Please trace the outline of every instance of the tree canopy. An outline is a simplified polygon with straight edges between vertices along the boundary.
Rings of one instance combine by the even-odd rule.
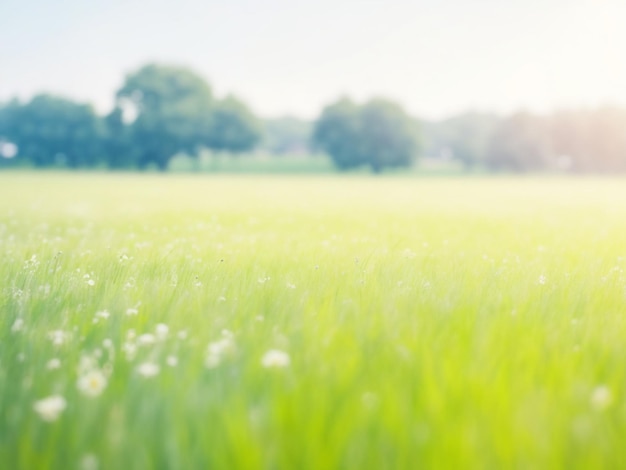
[[[203,137],[208,131],[214,104],[213,94],[210,87],[202,77],[187,68],[149,64],[128,75],[122,87],[117,91],[116,100],[118,111],[109,118],[110,131],[125,132],[125,128],[118,124],[129,120],[130,131],[127,137],[136,151],[134,155],[140,168],[153,164],[164,171],[173,155],[180,152],[195,154],[203,142]],[[125,141],[120,136],[114,133],[112,137],[119,142]]]
[[[379,99],[372,100],[362,105],[358,105],[348,99],[344,98],[324,109],[314,128],[313,139],[315,144],[330,155],[337,167],[342,170],[346,170],[368,165],[373,172],[378,173],[387,168],[411,166],[417,154],[419,141],[416,122],[397,104],[390,101]]]
[[[94,166],[100,163],[101,151],[100,147],[103,130],[100,120],[90,105],[79,103],[60,97],[43,94],[34,97],[26,103],[14,101],[5,106],[0,113],[0,136],[17,146],[21,160],[26,161],[37,167],[58,165],[73,168]]]
[[[260,120],[244,102],[234,96],[216,97],[208,82],[198,73],[186,67],[160,64],[147,64],[129,73],[114,96],[114,108],[105,115],[98,115],[91,105],[51,94],[39,94],[26,101],[14,99],[0,104],[0,166],[27,165],[39,167],[61,166],[70,168],[103,167],[130,169],[151,167],[166,170],[175,155],[183,154],[198,159],[204,149],[220,153],[237,154],[261,149],[270,154],[311,154],[314,149],[327,153],[338,169],[345,171],[358,168],[367,168],[378,173],[390,168],[411,166],[420,152],[432,159],[456,161],[467,170],[519,172],[557,171],[562,172],[605,172],[626,171],[626,109],[614,107],[562,110],[549,114],[516,113],[508,116],[471,112],[436,121],[417,120],[408,115],[399,104],[383,99],[374,99],[364,103],[357,103],[348,98],[342,98],[326,106],[314,122],[291,117]]]

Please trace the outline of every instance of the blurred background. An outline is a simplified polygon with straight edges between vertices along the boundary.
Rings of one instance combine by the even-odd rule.
[[[328,172],[339,171],[467,173],[508,172],[611,173],[626,171],[626,3],[622,0],[418,0],[327,0],[305,1],[267,0],[182,0],[177,2],[154,0],[3,0],[0,4],[0,168],[77,168],[167,171],[246,172]]]

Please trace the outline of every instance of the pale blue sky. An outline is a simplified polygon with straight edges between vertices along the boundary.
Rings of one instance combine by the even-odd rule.
[[[521,108],[535,110],[609,103],[626,105],[626,0],[311,0],[307,1],[287,0],[0,0],[0,101],[15,95],[25,98],[44,90],[90,101],[103,111],[111,106],[113,93],[127,72],[148,61],[172,62],[192,66],[209,80],[219,96],[233,91],[264,116],[291,114],[313,118],[324,104],[346,93],[360,100],[377,95],[399,100],[412,112],[423,117],[440,117],[470,108],[505,112]]]

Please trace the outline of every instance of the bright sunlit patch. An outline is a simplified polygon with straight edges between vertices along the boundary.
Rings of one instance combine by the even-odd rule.
[[[590,403],[593,409],[598,411],[602,411],[608,408],[612,405],[613,401],[613,395],[610,388],[605,385],[599,385],[593,389],[590,396]]]

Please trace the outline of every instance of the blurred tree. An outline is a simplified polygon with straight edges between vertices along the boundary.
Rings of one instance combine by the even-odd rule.
[[[341,100],[325,108],[315,126],[313,138],[315,144],[330,155],[337,167],[342,170],[368,165],[375,174],[392,167],[406,167],[411,165],[418,149],[417,123],[406,114],[400,106],[387,100],[376,99],[359,106],[348,99]]]
[[[103,145],[107,165],[111,168],[116,169],[128,169],[137,168],[139,159],[141,152],[140,143],[133,142],[133,128],[125,122],[123,110],[119,107],[115,107],[109,114],[103,118],[104,123],[105,135]]]
[[[470,170],[478,166],[484,165],[489,144],[500,118],[495,115],[484,113],[469,112],[434,123],[427,123],[423,126],[427,148],[427,152],[430,156],[451,158],[460,161],[466,170]]]
[[[362,150],[369,165],[375,173],[381,172],[384,168],[399,167],[407,167],[412,164],[418,149],[418,140],[417,125],[415,121],[407,115],[399,105],[389,101],[377,99],[369,102],[362,106],[360,113],[361,129],[363,144]]]
[[[592,169],[601,172],[607,172],[622,171],[626,170],[626,110],[613,107],[605,107],[594,110],[591,114],[589,127],[586,133],[587,137],[587,146],[590,150],[589,153],[594,156],[591,160],[593,163]]]
[[[626,170],[626,110],[608,107],[591,110],[571,110],[555,112],[550,119],[550,131],[552,142],[552,146],[562,169],[577,172],[603,172],[622,171]]]
[[[179,152],[185,152],[195,156],[210,132],[212,114],[214,101],[211,89],[204,79],[191,70],[180,67],[149,64],[128,75],[122,87],[117,91],[116,98],[118,111],[109,116],[110,139],[116,146],[131,140],[136,162],[141,169],[153,163],[161,170],[165,170],[172,156]],[[127,121],[130,129],[129,136],[125,135],[125,128],[119,124]]]
[[[102,154],[102,122],[90,105],[78,103],[64,98],[43,94],[36,96],[24,104],[14,101],[4,108],[1,126],[3,134],[7,140],[17,145],[19,159],[40,167],[58,165],[72,168],[96,166],[99,162]]]
[[[313,143],[323,151],[330,155],[337,167],[341,170],[347,170],[367,164],[364,156],[359,150],[361,136],[359,118],[359,107],[348,98],[344,98],[326,107],[315,125],[313,133]]]
[[[545,119],[523,112],[521,112],[502,120],[496,128],[489,143],[486,156],[486,164],[490,169],[498,171],[511,171],[518,172],[546,170],[554,167],[554,161],[550,138],[549,127]]]
[[[216,104],[210,117],[210,123],[208,131],[203,142],[207,147],[217,151],[224,151],[234,153],[240,153],[253,149],[260,140],[262,133],[261,123],[247,107],[244,103],[232,96],[228,96]]]
[[[312,130],[312,122],[289,116],[275,119],[266,119],[264,122],[264,137],[263,146],[269,153],[277,155],[298,154],[309,154],[311,151],[310,147]]]

